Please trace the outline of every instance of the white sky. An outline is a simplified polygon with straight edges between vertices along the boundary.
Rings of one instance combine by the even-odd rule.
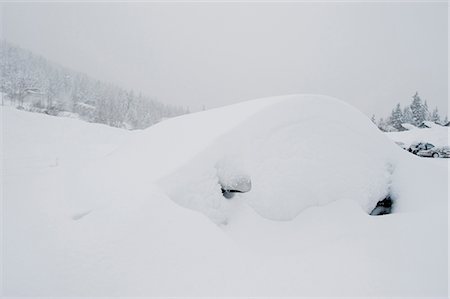
[[[448,33],[447,19],[448,11],[446,3],[245,3],[79,3],[4,3],[2,17],[3,37],[15,44],[43,55],[53,61],[103,80],[153,96],[165,103],[189,106],[192,111],[226,105],[252,98],[291,93],[317,93],[330,95],[343,99],[369,115],[385,116],[397,102],[408,103],[416,90],[433,106],[437,105],[441,111],[448,109],[447,89]]]

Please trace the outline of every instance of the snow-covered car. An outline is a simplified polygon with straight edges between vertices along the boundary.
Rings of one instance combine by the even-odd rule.
[[[408,147],[408,151],[414,154],[416,154],[420,151],[428,150],[434,147],[434,145],[430,143],[426,143],[418,142],[420,143],[415,143],[411,144],[409,148]]]
[[[450,148],[447,146],[443,146],[445,147],[434,147],[430,149],[426,150],[422,150],[417,153],[418,156],[424,157],[443,158],[449,158],[450,156]]]
[[[221,188],[222,193],[225,198],[230,199],[234,196],[235,193],[245,193],[250,191],[251,189],[251,182],[250,178],[244,175],[240,175],[242,176],[238,176],[230,178],[227,182],[220,182]]]

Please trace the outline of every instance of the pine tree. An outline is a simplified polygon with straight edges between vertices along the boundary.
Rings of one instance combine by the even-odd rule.
[[[386,119],[381,118],[377,124],[380,130],[388,132],[393,131],[401,131],[405,130],[402,124],[407,123],[412,124],[418,126],[424,121],[432,121],[444,125],[449,122],[447,116],[443,122],[437,107],[431,112],[428,109],[428,105],[427,101],[423,102],[417,92],[416,92],[414,96],[410,105],[403,108],[402,110],[399,102],[392,110],[390,116]],[[373,114],[371,119],[374,123],[375,119],[375,115]]]
[[[376,124],[376,119],[374,113],[371,118],[372,123]]]
[[[385,120],[382,118],[381,117],[378,123],[378,127],[381,131],[386,132],[393,132],[398,131],[391,125],[389,120]]]
[[[379,122],[378,123],[378,128],[382,131],[386,132],[386,129],[387,125],[383,118],[380,118]]]
[[[409,106],[408,106],[403,109],[403,123],[406,123],[413,124],[414,122],[411,110]]]
[[[61,111],[68,111],[76,114],[82,119],[107,124],[112,126],[142,129],[158,122],[162,119],[187,113],[185,109],[166,105],[144,96],[135,96],[133,92],[127,91],[114,85],[105,83],[91,78],[86,75],[66,69],[30,52],[11,45],[5,41],[0,41],[0,91],[12,104],[21,106],[25,109],[57,115]]]
[[[403,129],[402,125],[403,121],[403,115],[401,107],[399,103],[398,103],[395,109],[393,109],[391,114],[390,121],[390,125],[396,129],[398,131],[402,131]]]
[[[428,121],[431,120],[431,115],[429,111],[428,105],[426,99],[423,106],[424,120]]]
[[[418,94],[418,92],[415,92],[417,93],[413,96],[413,100],[412,103],[410,107],[412,114],[413,123],[415,126],[419,126],[422,122],[426,120],[425,117],[424,104],[423,106],[422,101]]]
[[[433,111],[431,115],[431,116],[430,120],[436,123],[440,123],[441,119],[440,121],[440,117],[437,106]]]

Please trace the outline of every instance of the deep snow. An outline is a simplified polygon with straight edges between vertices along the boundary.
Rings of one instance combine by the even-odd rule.
[[[449,127],[442,126],[432,123],[430,123],[431,128],[423,128],[411,127],[409,130],[400,132],[392,132],[386,133],[388,137],[394,141],[403,142],[407,148],[413,143],[417,142],[421,142],[430,143],[436,146],[449,146],[449,136],[450,132]]]
[[[396,158],[399,154],[398,149],[367,121],[366,117],[348,105],[330,98],[314,96],[271,98],[275,104],[266,108],[237,125],[233,125],[229,132],[219,136],[213,143],[180,169],[162,180],[162,186],[172,199],[184,206],[200,210],[218,222],[226,222],[229,215],[228,206],[230,202],[224,201],[218,185],[218,172],[222,178],[227,171],[230,177],[241,173],[250,177],[252,182],[252,191],[240,197],[263,217],[275,220],[291,220],[307,207],[327,204],[338,199],[355,200],[366,213],[370,213],[377,203],[388,195]],[[226,123],[227,114],[220,118],[215,118],[215,122]],[[256,107],[259,102],[252,102]]]
[[[143,131],[131,132],[95,124],[2,108],[3,138],[3,268],[4,295],[75,296],[141,295],[160,296],[372,296],[447,296],[447,191],[448,177],[446,160],[420,159],[402,150],[377,129],[364,115],[342,102],[323,96],[289,96],[262,99],[167,120]],[[243,174],[252,179],[252,190],[228,200],[222,197],[219,181]],[[388,193],[395,199],[394,214],[382,216],[368,216],[369,211]]]

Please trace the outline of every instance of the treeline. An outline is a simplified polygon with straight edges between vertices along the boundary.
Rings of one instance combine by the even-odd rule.
[[[28,51],[12,45],[5,41],[0,41],[0,92],[2,92],[2,105],[5,100],[12,102],[17,108],[54,115],[72,115],[88,121],[106,124],[111,126],[132,129],[140,129],[148,127],[166,118],[188,113],[187,109],[163,104],[150,98],[116,86],[93,79],[84,74],[72,71],[50,62],[44,58]]]
[[[372,117],[372,121],[377,125],[380,130],[387,132],[398,131],[402,131],[407,130],[401,125],[406,123],[411,124],[418,127],[425,121],[429,121],[434,122],[438,124],[445,125],[448,123],[448,117],[442,118],[437,107],[430,111],[428,105],[427,101],[422,101],[417,91],[412,98],[411,104],[403,108],[401,106],[399,102],[392,111],[390,116],[386,118],[380,118],[377,122],[374,114]]]

